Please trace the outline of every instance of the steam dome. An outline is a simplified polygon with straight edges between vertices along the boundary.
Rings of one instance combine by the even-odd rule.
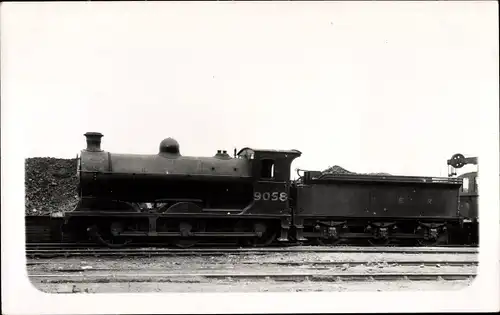
[[[171,138],[167,138],[163,140],[162,140],[160,144],[159,149],[160,153],[180,154],[179,145],[179,144],[175,139]]]

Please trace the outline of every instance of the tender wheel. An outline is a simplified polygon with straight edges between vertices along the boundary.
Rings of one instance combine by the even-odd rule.
[[[449,231],[437,230],[439,228],[435,228],[431,229],[418,229],[416,234],[421,238],[416,239],[416,243],[420,246],[435,246],[440,245],[447,244],[449,240],[448,241],[449,235]],[[429,235],[433,235],[437,238],[433,239],[426,239]]]
[[[435,246],[442,245],[447,243],[448,235],[444,234],[438,236],[438,238],[434,240],[417,239],[417,244],[420,246]]]

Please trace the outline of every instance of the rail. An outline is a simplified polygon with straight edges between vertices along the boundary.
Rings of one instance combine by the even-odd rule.
[[[415,254],[476,254],[478,251],[474,248],[464,248],[460,247],[456,248],[431,247],[415,248],[387,247],[304,247],[282,248],[194,248],[188,249],[166,248],[124,248],[120,249],[98,248],[32,248],[28,247],[26,250],[26,257],[61,257],[84,256],[97,256],[101,257],[126,256],[145,257],[178,255],[176,256],[197,255],[210,256],[234,254],[245,254],[264,255],[272,253],[392,253]]]
[[[142,274],[118,273],[111,276],[108,274],[92,275],[96,282],[100,283],[107,282],[167,282],[174,280],[179,281],[184,281],[203,278],[209,279],[228,280],[263,280],[286,281],[315,281],[319,282],[344,281],[365,281],[410,280],[414,281],[431,280],[468,280],[472,279],[476,276],[476,272],[449,272],[425,273],[402,273],[398,272],[390,273],[376,273],[372,274],[360,273],[326,273],[299,272],[295,273],[235,273],[231,274],[227,273],[154,273]],[[29,278],[43,278],[45,284],[53,282],[59,283],[63,282],[76,283],[89,283],[89,281],[84,275],[74,274],[30,274]]]

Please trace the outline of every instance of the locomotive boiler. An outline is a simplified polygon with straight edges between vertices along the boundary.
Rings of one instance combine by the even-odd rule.
[[[181,247],[191,246],[201,239],[212,238],[233,238],[247,244],[267,244],[279,236],[280,241],[287,241],[292,213],[289,202],[290,168],[292,161],[302,154],[296,150],[280,151],[245,148],[231,156],[225,151],[219,149],[213,157],[202,157],[182,156],[178,142],[170,137],[160,142],[158,153],[148,155],[111,153],[101,149],[101,133],[89,132],[85,134],[87,145],[78,158],[78,192],[80,200],[75,210],[65,214],[69,230],[86,233],[98,241],[109,246],[125,244],[139,238],[168,238],[169,242]]]

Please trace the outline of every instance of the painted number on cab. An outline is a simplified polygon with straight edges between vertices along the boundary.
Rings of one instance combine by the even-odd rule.
[[[258,192],[254,192],[254,200],[257,201],[263,200],[266,201],[279,201],[283,202],[287,201],[288,198],[287,193],[283,192],[262,192],[264,193]]]

